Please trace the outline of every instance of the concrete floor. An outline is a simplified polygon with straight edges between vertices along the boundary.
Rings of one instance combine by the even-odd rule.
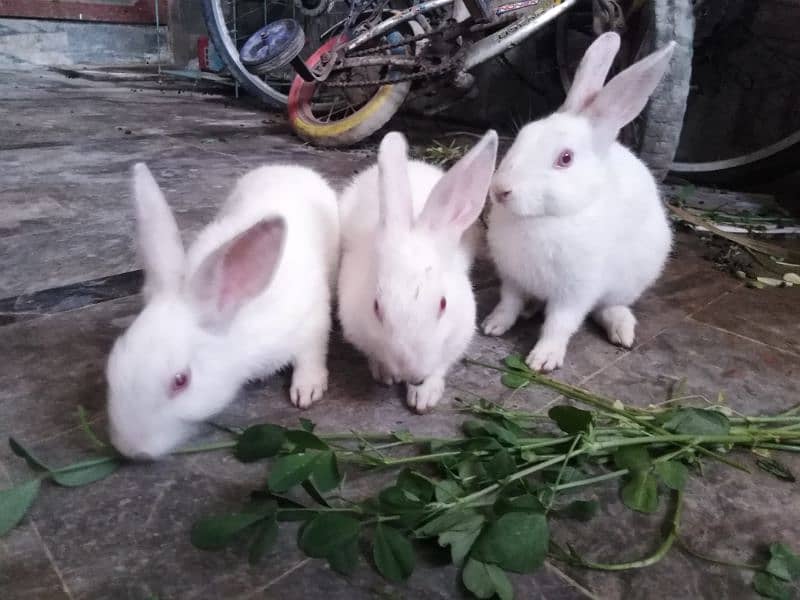
[[[302,146],[279,118],[218,97],[85,81],[37,71],[0,73],[0,277],[0,367],[0,439],[13,434],[46,460],[62,464],[91,452],[76,424],[76,407],[82,403],[101,430],[104,425],[104,361],[112,342],[140,308],[127,179],[131,163],[146,160],[165,190],[187,237],[207,222],[237,176],[262,162],[291,160],[318,168],[339,185],[372,159],[371,151],[333,152]],[[0,543],[0,599],[113,598],[120,599],[257,598],[352,600],[364,598],[463,598],[455,570],[425,560],[405,586],[389,585],[365,565],[348,581],[297,551],[292,529],[282,531],[277,551],[261,566],[251,569],[237,552],[201,553],[188,543],[191,522],[210,513],[234,509],[263,479],[263,466],[243,466],[224,453],[168,459],[157,464],[131,466],[94,485],[72,490],[46,485],[28,518]],[[748,414],[786,409],[800,396],[800,325],[797,290],[751,290],[712,268],[695,238],[679,235],[676,252],[660,282],[635,307],[640,321],[637,346],[630,352],[610,346],[595,328],[587,325],[572,341],[566,365],[556,376],[635,405],[664,400],[675,382],[686,376],[689,391],[714,396],[723,390],[732,407]],[[703,478],[693,478],[687,490],[683,531],[696,550],[732,561],[751,562],[767,543],[781,540],[796,545],[800,537],[800,504],[796,487],[755,470],[750,475],[710,463]],[[462,389],[529,409],[546,407],[555,398],[547,390],[533,389],[511,395],[491,372],[472,367],[455,368],[441,409],[420,417],[405,410],[399,390],[374,386],[361,356],[336,338],[331,351],[332,386],[325,400],[303,415],[315,421],[322,431],[409,429],[419,434],[452,433],[458,425],[450,401]],[[586,571],[550,564],[535,575],[513,578],[518,598],[749,598],[751,573],[699,562],[676,550],[653,568],[616,574]],[[599,561],[635,559],[655,548],[664,516],[633,515],[618,502],[615,485],[592,492],[601,500],[601,512],[591,523],[556,522],[553,535]],[[218,420],[235,426],[265,421],[293,424],[300,415],[286,400],[287,376],[280,375],[247,390]],[[501,340],[476,336],[469,355],[494,362],[513,351],[525,353],[536,339],[539,321],[520,324]],[[26,466],[3,444],[0,448],[0,487],[28,476]],[[498,295],[492,272],[483,264],[476,279],[482,316]],[[792,456],[784,461],[800,475],[800,460]]]

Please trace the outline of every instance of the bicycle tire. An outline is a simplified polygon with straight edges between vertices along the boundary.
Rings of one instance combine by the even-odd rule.
[[[692,0],[655,0],[647,3],[650,20],[655,26],[651,36],[649,52],[661,47],[674,40],[676,45],[669,67],[650,99],[642,114],[642,129],[641,142],[638,150],[640,158],[648,165],[658,181],[662,181],[668,173],[676,153],[683,124],[690,84],[692,67],[694,21]]]
[[[241,62],[238,49],[229,35],[222,10],[221,0],[203,0],[202,6],[205,23],[211,41],[231,74],[246,91],[268,105],[275,108],[284,108],[288,101],[288,96],[271,87],[262,79],[249,71]]]
[[[396,113],[402,105],[411,88],[411,81],[381,86],[376,94],[353,114],[342,120],[324,123],[315,118],[310,109],[310,103],[317,86],[317,82],[306,82],[296,75],[289,94],[288,115],[290,124],[297,135],[302,139],[319,146],[336,147],[349,146],[362,141],[381,129]],[[336,46],[340,39],[338,36],[331,38],[306,61],[308,67],[313,68],[324,54]]]

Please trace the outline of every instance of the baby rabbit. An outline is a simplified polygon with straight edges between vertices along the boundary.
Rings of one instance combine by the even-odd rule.
[[[422,414],[438,403],[443,393],[445,376],[451,365],[463,355],[475,331],[475,301],[469,277],[473,253],[473,236],[467,230],[476,220],[484,205],[495,163],[498,137],[494,131],[489,131],[478,144],[447,172],[423,162],[407,160],[407,142],[399,132],[386,134],[380,145],[377,164],[358,175],[340,197],[340,217],[342,228],[342,260],[338,286],[339,317],[346,339],[367,355],[372,376],[381,383],[407,382],[407,405]]]
[[[133,167],[133,192],[137,218],[138,250],[145,270],[144,309],[114,345],[106,368],[109,385],[108,407],[112,442],[124,455],[140,458],[157,458],[173,449],[190,435],[193,425],[210,417],[230,403],[246,380],[267,375],[289,364],[294,366],[289,398],[296,407],[305,408],[321,398],[327,386],[326,354],[331,321],[330,304],[339,251],[339,231],[336,194],[321,175],[299,166],[265,166],[242,176],[217,217],[185,253],[174,218],[154,178],[143,163]]]
[[[514,324],[528,299],[543,301],[546,305],[541,337],[525,361],[535,371],[549,371],[562,366],[568,341],[589,313],[604,328],[611,342],[626,347],[633,346],[636,320],[629,307],[660,274],[671,247],[671,232],[654,179],[645,165],[616,140],[619,130],[638,115],[663,75],[673,51],[674,42],[629,67],[602,87],[620,44],[619,35],[608,32],[595,40],[583,57],[564,105],[553,115],[524,126],[494,176],[491,191],[492,202],[487,238],[491,254],[502,281],[500,302],[481,326],[487,335],[501,335]]]

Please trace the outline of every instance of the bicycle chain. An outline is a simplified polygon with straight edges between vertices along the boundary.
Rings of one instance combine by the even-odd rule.
[[[323,84],[332,87],[340,88],[351,87],[366,87],[388,85],[440,76],[459,68],[462,51],[459,51],[447,61],[437,66],[428,66],[421,72],[401,74],[395,74],[390,78],[386,78],[355,82],[347,81],[326,80]],[[406,38],[401,42],[386,44],[363,50],[357,50],[348,54],[347,58],[354,58],[378,54],[386,50],[407,45],[443,32],[448,28],[446,24],[427,32]],[[421,62],[419,66],[423,66]]]

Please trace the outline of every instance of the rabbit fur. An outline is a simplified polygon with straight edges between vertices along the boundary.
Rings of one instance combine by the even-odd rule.
[[[378,162],[355,177],[340,197],[340,218],[342,229],[342,258],[338,286],[338,312],[345,338],[366,355],[373,378],[382,383],[406,382],[408,406],[420,413],[430,410],[442,397],[447,371],[464,353],[475,331],[475,301],[469,275],[474,249],[475,236],[472,228],[484,205],[496,159],[497,134],[490,130],[478,144],[447,172],[423,162],[408,160],[406,139],[397,132],[388,133],[380,144]]]
[[[144,309],[115,343],[107,364],[109,418],[112,443],[126,456],[154,459],[172,450],[192,433],[195,425],[225,408],[247,380],[266,376],[291,363],[293,367],[290,395],[293,405],[304,408],[321,398],[327,386],[326,356],[331,320],[331,296],[339,255],[338,209],[335,192],[319,174],[300,166],[264,166],[241,177],[214,221],[206,227],[185,253],[175,219],[149,169],[141,162],[133,167],[133,194],[137,219],[138,251],[145,270]]]
[[[630,306],[660,275],[671,247],[671,231],[655,181],[645,164],[616,140],[619,130],[639,114],[666,70],[674,47],[674,42],[632,65],[602,86],[621,43],[618,34],[608,32],[595,40],[583,57],[564,105],[554,114],[524,126],[493,177],[487,243],[502,282],[500,302],[481,325],[487,335],[501,335],[514,325],[528,300],[544,303],[545,318],[539,339],[525,362],[534,370],[547,371],[562,367],[569,339],[590,312],[612,343],[629,348],[634,342],[636,320]]]

